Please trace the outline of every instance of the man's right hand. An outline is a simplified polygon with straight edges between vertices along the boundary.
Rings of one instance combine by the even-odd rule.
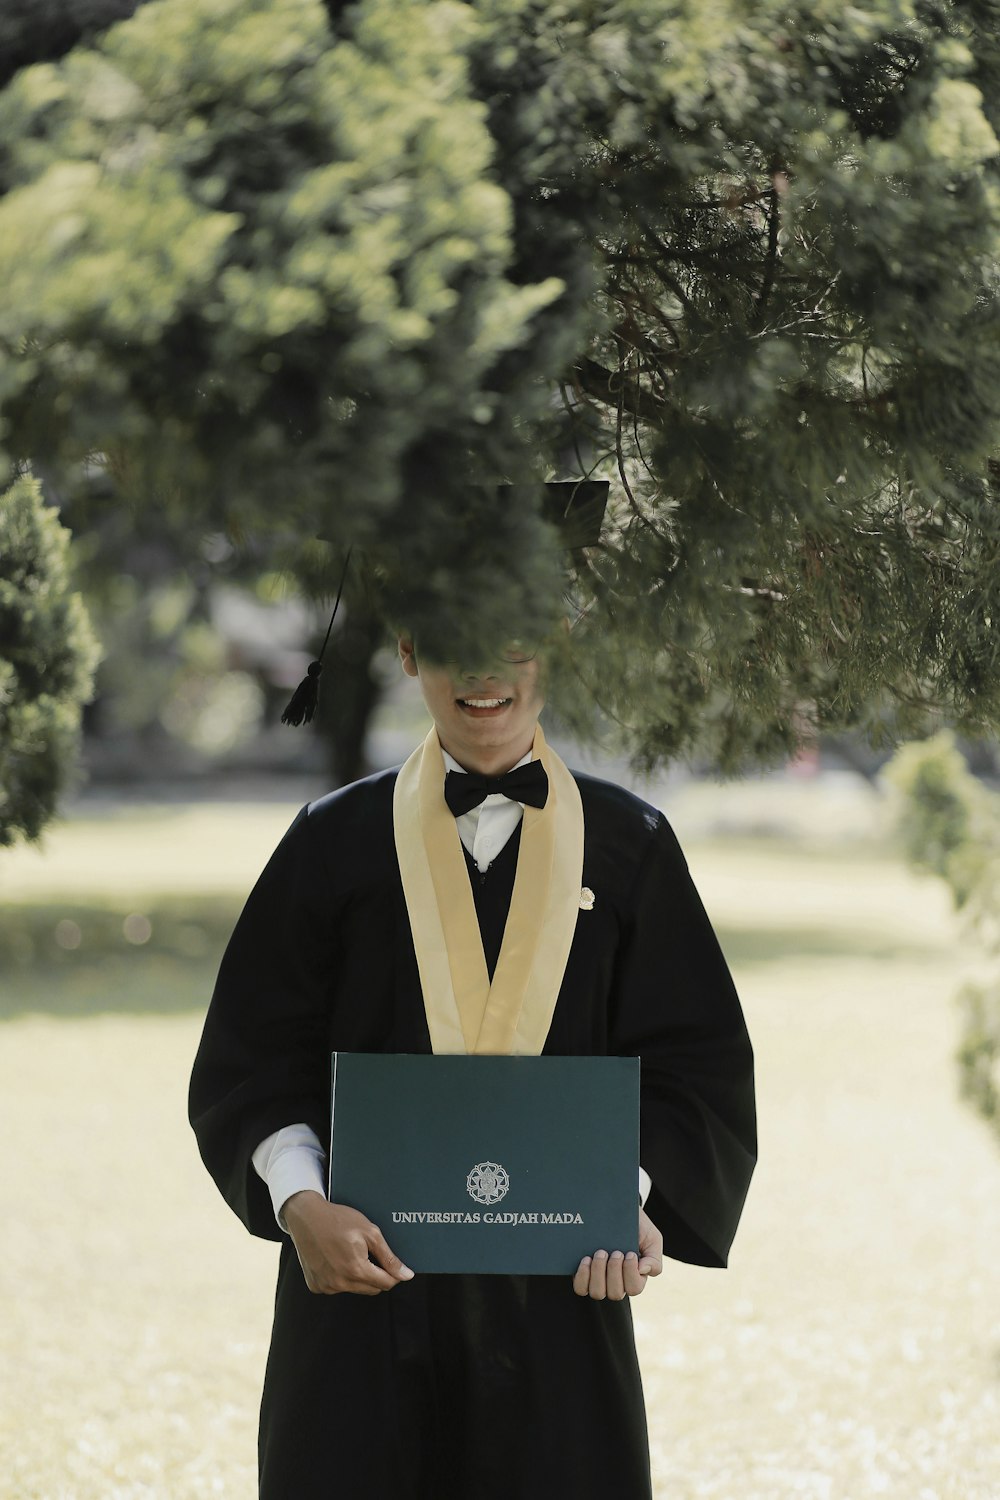
[[[373,1296],[413,1277],[414,1273],[393,1254],[378,1228],[360,1212],[349,1207],[329,1202],[317,1191],[303,1190],[290,1196],[282,1207],[282,1216],[295,1247],[307,1286],[314,1293],[329,1295],[344,1292]]]

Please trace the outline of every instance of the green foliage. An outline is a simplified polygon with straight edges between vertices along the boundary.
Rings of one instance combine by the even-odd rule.
[[[951,732],[941,732],[928,740],[903,746],[881,772],[887,783],[904,799],[905,815],[900,817],[899,830],[907,856],[915,866],[947,879],[952,862],[969,841],[973,824],[980,824],[985,795],[969,770]]]
[[[577,232],[581,218],[603,255],[606,329],[566,374],[566,398],[587,414],[593,453],[612,452],[622,473],[613,529],[587,580],[579,668],[645,765],[697,749],[726,772],[781,757],[818,730],[857,725],[877,743],[950,720],[977,734],[1000,716],[998,513],[984,463],[997,446],[997,140],[997,7],[743,3],[693,4],[635,0],[599,8],[493,0],[489,45],[475,54],[477,88],[493,102],[491,121],[505,180],[518,204],[521,263],[543,266],[550,236]],[[540,199],[530,185],[544,176],[551,189]]]
[[[969,931],[992,961],[1000,960],[1000,794],[987,791],[968,771],[952,732],[942,732],[925,742],[903,746],[881,772],[898,799],[898,829],[904,848],[915,866],[943,877],[957,906],[965,910]],[[958,995],[963,1017],[963,1032],[958,1054],[963,1093],[989,1121],[1000,1138],[1000,981],[964,984]]]
[[[368,0],[328,10],[316,0],[155,0],[60,63],[24,68],[0,95],[0,274],[9,290],[0,314],[0,413],[14,457],[60,454],[65,480],[85,454],[106,454],[120,504],[159,505],[253,543],[329,592],[351,543],[371,603],[450,657],[501,633],[540,637],[553,623],[562,577],[550,530],[529,500],[501,507],[469,492],[469,479],[522,479],[583,470],[615,480],[606,538],[580,569],[565,706],[580,724],[595,699],[642,765],[698,754],[727,774],[777,760],[823,729],[858,728],[879,744],[951,723],[970,736],[1000,722],[1000,513],[987,466],[999,449],[1000,7],[995,0],[878,0],[862,9],[823,0],[475,0]],[[317,532],[333,542],[322,578],[301,551]]]
[[[377,1],[362,8],[354,37],[329,48],[325,13],[317,0],[213,0],[212,4],[153,3],[59,66],[27,68],[0,97],[0,127],[10,144],[0,207],[0,274],[8,288],[0,333],[8,357],[0,381],[14,442],[20,452],[108,453],[122,496],[174,505],[239,535],[348,537],[369,552],[383,588],[408,596],[414,511],[425,558],[434,558],[433,598],[463,575],[469,546],[480,545],[482,517],[452,514],[432,457],[440,452],[455,495],[456,472],[476,451],[487,467],[527,461],[519,429],[548,399],[534,375],[556,371],[534,326],[538,313],[563,292],[558,277],[511,281],[511,205],[490,174],[491,143],[482,106],[469,95],[464,54],[474,17],[462,4]],[[548,618],[557,571],[546,528],[528,508],[503,531],[517,538],[498,618],[519,598]],[[497,361],[515,350],[519,372],[502,393],[494,385]],[[497,574],[493,565],[476,564],[478,592]]]
[[[963,1032],[957,1058],[961,1069],[963,1094],[990,1123],[1000,1139],[1000,982],[987,985],[969,983],[963,986],[958,996],[963,1014]]]
[[[58,796],[72,777],[82,705],[89,696],[97,652],[83,605],[70,580],[67,557],[69,537],[52,510],[43,504],[38,482],[24,475],[0,495],[0,767],[0,845],[8,846],[23,838],[34,840],[54,812]]]

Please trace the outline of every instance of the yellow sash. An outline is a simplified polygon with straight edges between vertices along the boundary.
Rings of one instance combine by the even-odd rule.
[[[542,761],[550,787],[544,808],[525,806],[513,893],[496,970],[490,984],[470,881],[455,820],[444,799],[445,766],[435,728],[402,766],[394,788],[393,813],[395,842],[433,1052],[538,1055],[545,1043],[573,939],[581,901],[584,833],[583,809],[577,784],[559,756],[547,746],[541,727],[536,728],[532,757]]]

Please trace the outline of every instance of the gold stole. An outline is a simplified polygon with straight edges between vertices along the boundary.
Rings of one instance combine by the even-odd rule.
[[[445,766],[435,728],[402,766],[394,787],[393,812],[395,842],[433,1053],[540,1054],[547,1037],[576,926],[581,900],[584,833],[583,809],[577,784],[559,756],[547,746],[541,727],[537,728],[531,753],[547,770],[549,789],[545,808],[525,806],[513,893],[497,966],[490,984],[471,886],[455,820],[443,797]]]

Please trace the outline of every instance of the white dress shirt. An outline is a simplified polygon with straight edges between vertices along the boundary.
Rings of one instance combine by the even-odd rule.
[[[296,1191],[313,1190],[326,1197],[326,1153],[315,1133],[307,1124],[300,1123],[281,1128],[261,1142],[252,1154],[253,1166],[267,1185],[279,1227],[286,1229],[281,1213],[282,1206]],[[482,803],[455,819],[461,841],[481,872],[485,872],[509,840],[521,821],[525,805],[500,794],[488,794]],[[639,1167],[639,1198],[643,1206],[651,1187],[650,1176]],[[466,770],[442,747],[446,769],[464,774]],[[530,751],[516,763],[518,767],[527,764],[532,758]]]
[[[456,818],[456,826],[463,845],[475,861],[480,873],[485,872],[504,847],[518,826],[523,815],[524,804],[511,799],[500,793],[486,795],[480,804]],[[442,747],[446,770],[465,774],[465,769]],[[532,756],[529,751],[511,770],[530,763]]]

